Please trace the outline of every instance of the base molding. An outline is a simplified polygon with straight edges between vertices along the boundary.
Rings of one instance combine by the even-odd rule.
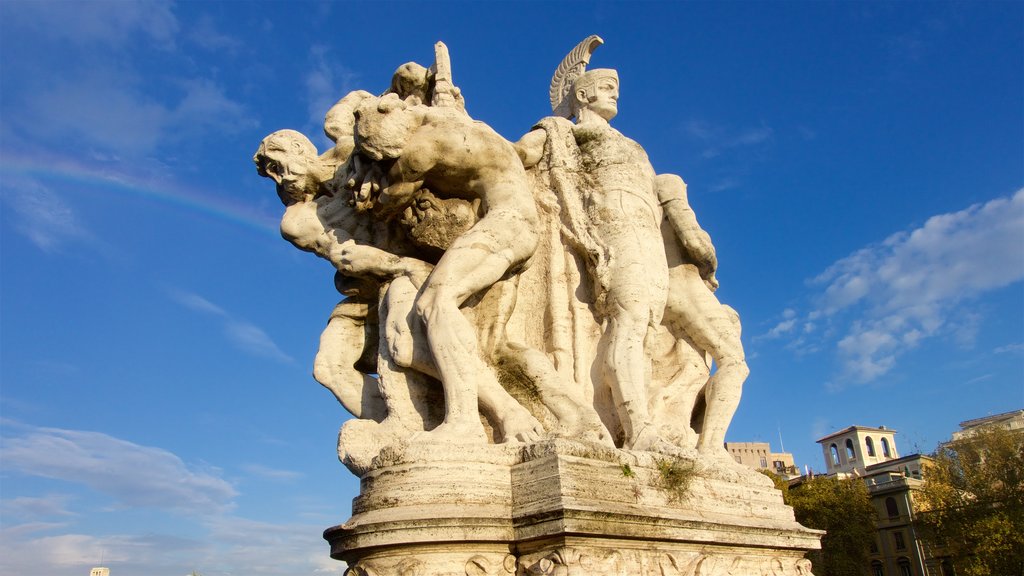
[[[811,574],[810,563],[803,558],[806,552],[818,548],[822,532],[801,527],[767,477],[727,462],[667,457],[660,454],[619,450],[567,440],[553,440],[531,445],[495,445],[465,446],[409,444],[386,448],[363,477],[351,520],[324,532],[334,558],[349,563],[348,576],[522,576],[533,575],[570,576],[616,575],[631,576],[805,576]],[[666,473],[673,465],[693,471],[687,484],[681,486],[677,477]]]

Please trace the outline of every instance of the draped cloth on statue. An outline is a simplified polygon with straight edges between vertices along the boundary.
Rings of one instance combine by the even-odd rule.
[[[504,323],[502,344],[493,349],[496,365],[529,375],[531,390],[538,392],[545,410],[566,399],[581,403],[587,411],[602,415],[603,424],[615,438],[621,434],[602,362],[604,347],[602,313],[608,262],[613,254],[591,232],[586,220],[585,199],[588,192],[571,121],[551,116],[537,123],[548,135],[542,160],[529,171],[540,218],[540,243],[528,266],[517,276],[502,284],[514,284],[517,297],[508,294],[509,287],[491,289],[504,291],[502,313],[490,320],[498,328]],[[646,344],[652,362],[649,378],[648,396],[654,422],[662,429],[664,437],[692,447],[691,417],[699,390],[708,378],[709,368],[703,354],[684,336],[678,326],[652,325]],[[511,388],[509,392],[523,403],[522,394]],[[563,422],[557,422],[565,433],[573,430]],[[546,425],[552,422],[549,413],[547,418],[538,415]],[[667,238],[674,242],[674,233],[666,229]],[[508,377],[502,384],[516,380]]]

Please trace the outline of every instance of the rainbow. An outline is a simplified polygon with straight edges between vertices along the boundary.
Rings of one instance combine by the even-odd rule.
[[[171,179],[134,175],[98,164],[90,165],[73,158],[42,154],[14,154],[3,150],[0,154],[0,181],[12,176],[31,177],[46,181],[56,181],[93,186],[98,186],[163,202],[190,210],[196,211],[264,233],[279,234],[279,214],[275,215],[261,211],[259,203],[243,204],[233,200],[227,194],[186,185]],[[268,189],[267,193],[274,197]]]

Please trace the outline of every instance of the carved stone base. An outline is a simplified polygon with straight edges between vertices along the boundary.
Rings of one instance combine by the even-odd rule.
[[[361,494],[354,500],[352,519],[325,532],[333,558],[348,562],[350,576],[396,575],[405,576],[535,575],[582,576],[608,575],[639,576],[811,575],[810,563],[802,558],[807,551],[818,548],[821,532],[801,527],[765,476],[728,463],[673,458],[653,453],[623,451],[561,439],[530,445],[459,446],[416,443],[385,448],[361,482]]]

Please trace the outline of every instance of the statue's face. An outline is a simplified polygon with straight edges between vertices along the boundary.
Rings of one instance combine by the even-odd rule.
[[[278,193],[282,200],[286,205],[303,200],[308,197],[316,194],[319,184],[310,173],[309,159],[299,152],[290,152],[278,150],[270,150],[265,153],[266,160],[264,166],[267,176],[274,180],[277,185]]]
[[[617,102],[619,95],[619,90],[618,83],[614,78],[608,77],[604,77],[598,79],[591,88],[587,90],[587,108],[606,120],[610,121],[617,113]]]

